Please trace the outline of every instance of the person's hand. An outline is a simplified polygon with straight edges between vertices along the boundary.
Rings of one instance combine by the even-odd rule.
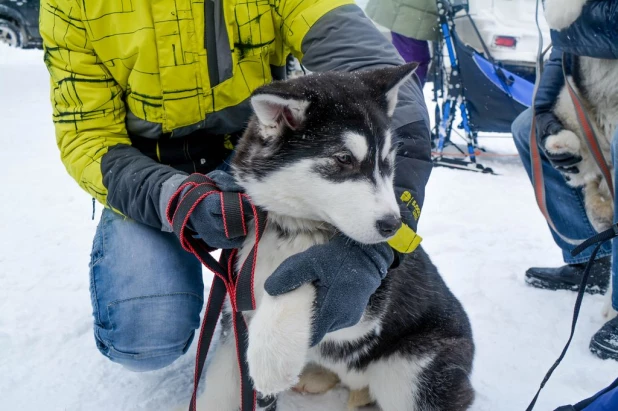
[[[222,249],[231,249],[241,247],[246,236],[246,233],[231,233],[226,227],[224,223],[222,206],[223,202],[223,193],[240,193],[244,190],[236,184],[232,176],[222,171],[217,170],[205,175],[215,183],[218,191],[205,197],[195,208],[190,214],[187,224],[188,228],[197,233],[202,240],[211,248]],[[252,205],[246,196],[241,196],[241,207],[246,225],[253,218]],[[175,204],[170,203],[169,207],[176,207],[191,188],[186,188],[180,195]]]
[[[557,119],[553,120],[553,114],[545,114],[545,118],[540,121],[537,118],[537,134],[540,139],[540,145],[551,164],[558,170],[563,173],[570,174],[579,174],[579,169],[577,166],[582,160],[580,153],[581,144],[578,136],[570,130],[566,130]]]
[[[289,292],[306,283],[313,283],[316,288],[316,297],[311,346],[320,342],[326,333],[353,326],[359,322],[371,296],[380,285],[394,259],[394,252],[387,243],[368,245],[359,244],[344,236],[337,236],[328,243],[311,247],[307,251],[292,256],[285,260],[265,282],[265,289],[270,295],[275,296]]]

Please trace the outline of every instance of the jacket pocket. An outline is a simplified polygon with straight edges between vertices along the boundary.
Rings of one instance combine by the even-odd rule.
[[[237,29],[234,35],[234,48],[241,62],[245,58],[253,58],[257,56],[268,56],[271,48],[275,41],[275,31],[272,13],[272,9],[269,2],[252,1],[242,0],[235,7],[235,14]]]

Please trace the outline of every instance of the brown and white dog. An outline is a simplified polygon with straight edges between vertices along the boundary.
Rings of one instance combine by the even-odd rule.
[[[560,92],[553,111],[562,123],[564,130],[547,138],[544,147],[550,152],[558,154],[571,153],[581,156],[583,160],[578,164],[579,174],[568,174],[570,186],[583,188],[586,212],[592,224],[597,231],[602,231],[610,227],[614,218],[614,203],[607,183],[604,179],[598,166],[589,149],[581,130],[570,94],[565,86]],[[597,137],[599,145],[608,164],[613,172],[615,166],[612,162],[611,153],[611,144],[618,125],[618,60],[608,60],[574,55],[574,73],[568,78],[582,100]],[[583,7],[588,0],[545,0],[545,16],[550,28],[559,31],[571,25],[581,14]],[[609,317],[613,317],[617,314],[609,301],[603,313]],[[606,295],[611,297],[611,286]]]

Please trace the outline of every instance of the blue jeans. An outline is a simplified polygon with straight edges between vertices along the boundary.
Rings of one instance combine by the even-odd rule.
[[[165,367],[186,352],[200,323],[200,313],[203,305],[204,289],[201,264],[193,255],[184,251],[174,234],[161,231],[126,218],[106,208],[102,214],[93,243],[90,267],[90,287],[94,321],[94,333],[97,347],[106,357],[134,371],[146,371]]]
[[[554,168],[546,157],[541,152],[543,172],[545,184],[547,209],[558,231],[564,236],[574,239],[586,239],[597,234],[589,220],[584,207],[584,197],[581,189],[569,186],[561,173]],[[515,144],[527,173],[531,178],[531,167],[529,139],[532,121],[532,112],[529,108],[521,114],[512,124],[512,131]],[[573,246],[567,243],[550,228],[555,242],[562,250],[565,263],[570,264],[587,262],[590,258],[592,247],[576,257],[571,257],[570,252]],[[600,250],[597,258],[605,256],[612,255],[612,251],[618,254],[618,241],[613,241],[611,245],[606,242]],[[618,285],[618,259],[613,258],[612,271],[614,283]],[[614,138],[612,145],[612,153],[616,165],[618,151],[618,139]],[[618,308],[618,290],[615,289],[612,297],[614,308]],[[618,212],[615,208],[615,221],[617,221]],[[613,181],[616,182],[616,174]]]

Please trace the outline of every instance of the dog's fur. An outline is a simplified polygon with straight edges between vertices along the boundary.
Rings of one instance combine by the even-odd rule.
[[[546,139],[545,148],[553,154],[570,153],[582,156],[582,161],[577,165],[579,174],[567,174],[569,184],[575,187],[583,187],[586,212],[595,230],[602,231],[610,227],[614,217],[614,203],[606,181],[605,181],[597,164],[592,156],[580,127],[572,100],[565,84],[559,95],[553,110],[554,114],[559,118],[564,128],[561,132]],[[613,174],[614,167],[611,155],[611,144],[618,125],[618,60],[606,60],[580,56],[574,56],[575,65],[573,75],[568,78],[581,98],[595,131],[600,147]],[[545,0],[545,18],[552,29],[561,30],[572,24],[580,15],[587,0]],[[603,312],[606,317],[614,317],[617,313],[612,308],[609,299]],[[607,293],[611,297],[611,286]]]
[[[564,126],[564,130],[546,139],[545,146],[548,151],[554,153],[562,153],[567,152],[580,155],[583,160],[576,166],[580,169],[578,174],[568,174],[569,184],[575,187],[583,187],[586,211],[592,224],[597,231],[603,231],[611,226],[614,214],[612,197],[606,182],[603,178],[601,172],[588,147],[578,121],[573,102],[565,85],[560,93],[553,110]],[[608,164],[613,168],[611,156],[611,144],[618,122],[618,60],[604,60],[586,57],[575,57],[574,73],[569,79],[585,104],[585,108],[594,127],[598,142]]]
[[[271,297],[262,289],[266,279],[287,257],[327,241],[339,231],[360,243],[369,244],[387,241],[376,228],[377,220],[389,216],[400,217],[393,186],[395,155],[389,121],[396,105],[399,86],[412,75],[415,64],[360,73],[323,73],[272,84],[260,88],[251,99],[255,114],[239,144],[233,163],[234,176],[256,204],[268,211],[268,222],[260,243],[254,278],[256,311],[244,314],[249,322],[248,364],[255,389],[266,395],[272,395],[294,387],[307,364],[316,364],[335,373],[336,377],[311,368],[296,389],[313,392],[329,390],[337,381],[355,391],[351,402],[362,404],[374,399],[383,411],[449,411],[466,410],[472,402],[474,394],[469,380],[474,349],[469,321],[460,303],[449,290],[425,252],[420,248],[389,272],[379,289],[372,297],[359,324],[329,334],[315,347],[309,348],[315,288],[310,283],[284,295]],[[205,392],[198,401],[205,410],[236,411],[239,407],[239,376],[228,303],[222,318],[221,342],[206,373]],[[239,263],[247,257],[255,241],[250,232],[239,254]]]

